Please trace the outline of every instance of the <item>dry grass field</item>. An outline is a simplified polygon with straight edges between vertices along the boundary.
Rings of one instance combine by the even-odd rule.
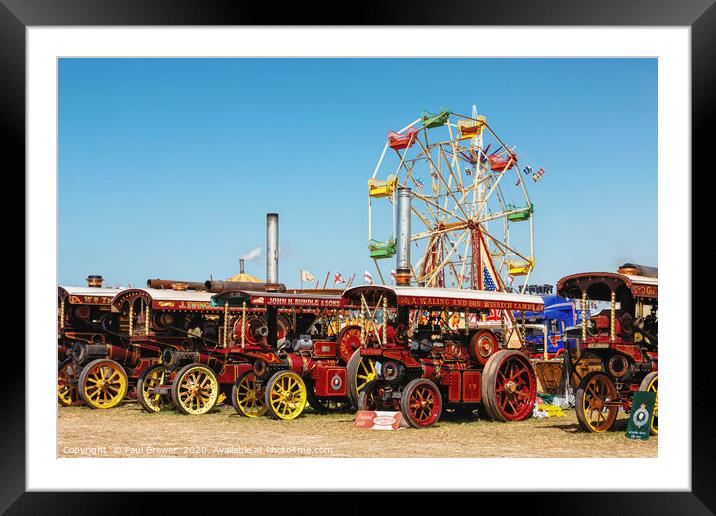
[[[117,408],[104,411],[81,407],[58,407],[58,457],[254,457],[258,456],[277,457],[519,457],[657,457],[658,439],[653,437],[646,441],[632,441],[625,438],[626,416],[622,413],[615,430],[604,434],[590,434],[580,431],[574,411],[567,411],[564,417],[505,424],[480,420],[473,416],[463,417],[451,416],[429,429],[388,431],[360,430],[353,427],[354,414],[339,414],[319,415],[308,411],[294,421],[276,421],[266,418],[250,419],[238,416],[230,406],[222,406],[203,416],[185,416],[170,410],[154,415],[144,413],[136,403],[126,403]]]

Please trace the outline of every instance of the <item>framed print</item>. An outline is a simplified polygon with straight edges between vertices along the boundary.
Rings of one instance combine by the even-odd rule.
[[[691,210],[693,188],[708,151],[706,132],[713,119],[715,7],[707,0],[673,6],[641,2],[620,6],[567,2],[536,10],[524,1],[478,6],[460,2],[438,9],[421,2],[357,9],[351,21],[320,9],[312,19],[302,10],[180,2],[169,5],[75,1],[62,3],[1,1],[4,139],[26,177],[25,352],[7,349],[1,508],[11,514],[93,511],[92,502],[119,513],[138,503],[136,491],[285,491],[317,501],[308,491],[346,491],[347,505],[376,504],[377,491],[434,492],[437,501],[449,491],[520,492],[513,503],[526,509],[538,502],[554,511],[604,512],[606,505],[642,512],[709,513],[714,510],[709,372],[705,346],[693,347],[693,287],[692,250]],[[8,331],[17,326],[15,311],[8,315]],[[658,348],[658,313],[665,347]],[[47,351],[55,332],[58,348]]]

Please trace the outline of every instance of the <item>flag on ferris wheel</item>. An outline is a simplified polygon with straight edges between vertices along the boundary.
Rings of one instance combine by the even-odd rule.
[[[506,291],[506,290],[501,278],[495,269],[492,257],[489,252],[483,236],[482,231],[478,228],[476,232],[477,236],[478,249],[477,272],[477,287],[479,290],[496,291]],[[518,331],[512,331],[516,326],[513,312],[509,310],[490,310],[490,319],[504,321],[509,333],[508,342],[522,345],[522,338]]]
[[[342,276],[339,272],[336,272],[334,276],[334,285],[336,284],[345,283],[345,281]]]
[[[544,173],[545,172],[543,168],[540,168],[537,172],[536,171],[532,177],[533,181],[537,182],[542,176]]]
[[[373,283],[373,280],[372,275],[368,272],[370,271],[365,270],[364,273],[364,283],[370,285],[374,284]]]

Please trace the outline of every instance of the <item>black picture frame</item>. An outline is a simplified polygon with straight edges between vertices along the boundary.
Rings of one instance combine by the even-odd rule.
[[[438,6],[435,2],[397,0],[372,4],[332,4],[300,3],[290,4],[244,3],[204,0],[0,0],[0,123],[5,161],[14,158],[9,170],[25,170],[25,29],[30,26],[189,25],[424,25],[691,26],[692,74],[692,170],[708,171],[712,166],[706,161],[713,145],[707,138],[714,123],[714,94],[716,90],[716,7],[713,0],[633,0],[629,2],[558,0],[548,2],[514,1],[458,1]],[[592,514],[712,514],[716,509],[716,456],[713,443],[714,413],[712,393],[713,360],[692,360],[692,492],[545,493],[489,494],[470,495],[478,507],[499,507],[509,497],[509,511]],[[14,395],[0,397],[2,420],[0,427],[0,510],[13,514],[41,514],[128,513],[147,507],[137,499],[142,494],[112,493],[25,493],[25,355],[17,352],[13,354],[13,368],[3,371],[4,390]],[[169,513],[173,504],[185,506],[188,497],[177,493],[161,497],[162,513]],[[301,493],[301,505],[324,505],[322,495]],[[260,506],[263,495],[241,495],[241,507]],[[362,495],[353,493],[340,498],[340,505],[356,508]],[[220,502],[212,494],[212,506],[226,510],[230,499]],[[684,335],[684,341],[675,345],[691,350],[692,335]],[[640,473],[620,471],[614,475],[625,477]],[[426,512],[424,500],[416,499],[422,512]],[[290,489],[290,484],[277,484],[277,489]],[[410,501],[402,500],[401,507],[408,509]],[[697,358],[702,350],[694,349],[692,355]],[[566,478],[579,472],[565,471]],[[705,346],[710,347],[707,329]],[[691,285],[691,277],[683,277]]]

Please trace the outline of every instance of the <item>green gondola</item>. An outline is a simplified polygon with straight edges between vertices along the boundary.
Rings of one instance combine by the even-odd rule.
[[[507,217],[509,221],[516,222],[529,220],[534,211],[533,203],[529,203],[527,207],[520,209],[512,205],[508,206],[508,210],[519,210],[509,214],[508,213]]]
[[[425,111],[422,112],[422,121],[423,127],[428,128],[434,128],[439,127],[445,125],[448,121],[449,117],[452,111],[445,107],[441,107],[439,113],[435,114]]]
[[[378,241],[373,239],[369,240],[368,246],[369,248],[371,258],[380,259],[393,257],[396,253],[396,244],[394,238],[390,238],[388,241],[384,242]]]

